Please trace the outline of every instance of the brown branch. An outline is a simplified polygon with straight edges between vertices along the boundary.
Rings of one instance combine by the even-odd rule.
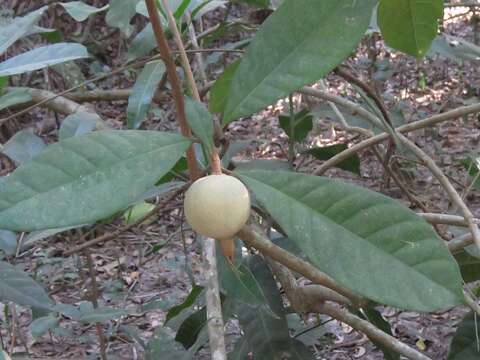
[[[323,292],[313,291],[309,290],[310,287],[298,286],[293,275],[287,268],[273,262],[269,260],[269,264],[276,278],[281,284],[290,303],[297,313],[323,313],[349,325],[356,330],[360,331],[367,335],[370,339],[383,344],[386,347],[411,359],[418,360],[427,360],[429,358],[421,353],[379,329],[369,322],[353,314],[337,305],[327,303]]]
[[[389,125],[393,126],[393,124],[384,103],[376,93],[374,89],[373,89],[367,84],[360,79],[356,77],[347,70],[342,66],[338,66],[334,71],[334,73],[345,79],[348,82],[357,86],[363,90],[375,103],[381,112],[385,120]]]
[[[406,133],[434,125],[470,114],[480,112],[480,103],[472,105],[465,106],[421,120],[410,123],[396,128],[397,133]],[[390,138],[388,133],[383,133],[367,139],[359,143],[354,145],[323,163],[314,173],[316,175],[321,175],[326,171],[352,155]],[[342,103],[337,103],[337,105],[344,107],[352,114],[367,117],[371,120],[372,115],[367,111],[356,104],[342,98]],[[307,87],[303,87],[299,92],[329,101],[336,101],[335,96],[319,90]]]
[[[168,76],[172,89],[172,94],[175,102],[177,113],[177,119],[182,134],[186,137],[191,137],[192,134],[187,122],[186,118],[183,94],[182,88],[176,70],[176,66],[162,27],[155,0],[145,0],[149,16],[161,56],[165,63]],[[191,145],[186,152],[188,168],[190,173],[190,179],[194,181],[200,177],[200,171],[197,162],[193,145]]]
[[[27,104],[35,103],[41,104],[53,111],[62,114],[68,115],[72,114],[76,112],[92,112],[92,110],[72,100],[62,96],[58,96],[50,91],[32,88],[26,89],[32,99]],[[4,89],[8,92],[18,89],[14,87],[7,87]]]
[[[237,235],[242,239],[245,244],[258,250],[264,255],[269,257],[274,260],[292,270],[302,275],[316,284],[322,285],[333,290],[349,299],[355,306],[359,306],[367,301],[349,290],[338,284],[331,278],[312,265],[302,260],[294,255],[271,242],[259,229],[254,229],[250,226],[246,225],[240,231]]]
[[[327,303],[319,304],[316,310],[321,313],[325,314],[340,321],[365,334],[372,340],[381,344],[388,348],[393,350],[398,353],[403,355],[410,359],[417,360],[432,360],[429,357],[410,347],[392,336],[387,334],[379,329],[369,322],[354,315],[345,309],[339,306]]]

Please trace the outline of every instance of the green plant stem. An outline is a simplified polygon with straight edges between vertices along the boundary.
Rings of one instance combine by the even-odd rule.
[[[288,142],[289,149],[288,154],[288,160],[290,164],[291,168],[293,168],[293,163],[295,159],[295,139],[294,141],[295,135],[295,115],[293,99],[293,95],[291,93],[289,96],[289,107],[290,119],[289,123],[290,127],[290,134]]]

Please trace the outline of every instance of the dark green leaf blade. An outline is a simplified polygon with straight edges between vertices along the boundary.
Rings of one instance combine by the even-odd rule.
[[[225,111],[224,123],[227,124],[242,116],[248,115],[260,110],[301,87],[318,79],[325,75],[346,58],[362,38],[370,22],[372,12],[377,0],[345,0],[331,1],[285,0],[275,12],[262,24],[233,78]]]
[[[202,292],[203,291],[203,287],[194,284],[189,294],[185,300],[182,304],[176,305],[169,309],[169,310],[166,316],[165,323],[168,323],[168,321],[179,314],[183,310],[193,305]]]
[[[377,14],[379,27],[385,40],[388,45],[396,49],[404,52],[417,58],[422,58],[426,53],[437,34],[438,22],[443,16],[443,0],[381,0],[379,5]]]
[[[237,60],[227,66],[222,74],[215,82],[211,90],[210,94],[211,96],[209,104],[209,110],[214,113],[223,113],[225,109],[227,99],[228,99],[229,90],[231,85],[231,82],[240,64],[240,60]]]
[[[323,147],[316,147],[306,150],[303,154],[309,154],[320,160],[327,160],[348,148],[346,144],[337,144]],[[357,175],[361,175],[360,166],[360,158],[356,153],[344,160],[335,166],[343,170],[349,171]]]
[[[291,139],[298,142],[303,140],[307,137],[309,132],[313,129],[313,117],[307,108],[301,111],[294,115],[293,124],[291,122],[292,120],[290,116],[286,115],[279,115],[279,122],[281,127],[289,137]],[[291,133],[293,129],[293,134]]]
[[[0,183],[0,228],[21,231],[31,231],[93,223],[124,209],[131,204],[141,195],[151,188],[160,177],[167,173],[183,154],[191,142],[180,135],[149,131],[132,131],[101,131],[70,138],[50,146],[33,160],[21,166]]]
[[[24,272],[5,262],[0,262],[0,302],[11,301],[19,305],[25,306],[29,306],[41,309],[52,310],[54,305],[53,301],[48,296],[44,289]]]
[[[201,141],[209,153],[214,149],[214,144],[213,139],[214,135],[213,120],[212,116],[203,104],[188,97],[185,97],[185,109],[187,120],[193,132]]]
[[[248,266],[258,282],[267,299],[269,308],[259,305],[256,306],[241,304],[237,314],[241,325],[245,335],[240,341],[242,346],[236,348],[234,352],[230,355],[235,359],[245,359],[243,355],[247,352],[253,352],[255,359],[287,359],[310,360],[315,358],[306,346],[298,341],[291,338],[289,333],[288,324],[285,315],[285,311],[279,290],[270,270],[263,260],[258,256],[253,256],[248,259]]]
[[[448,358],[448,360],[478,360],[480,357],[479,345],[477,344],[478,320],[476,321],[474,312],[470,312],[465,317],[460,324],[453,338]]]
[[[448,308],[463,303],[462,282],[458,266],[444,244],[429,225],[406,207],[383,195],[352,185],[331,179],[289,172],[244,171],[238,173],[240,177],[254,193],[259,201],[316,266],[341,284],[372,300],[396,307],[421,311],[431,311]]]
[[[139,127],[146,117],[151,104],[152,99],[165,71],[165,66],[162,60],[158,60],[147,63],[136,81],[128,101],[127,114],[127,124],[129,129],[137,129]]]

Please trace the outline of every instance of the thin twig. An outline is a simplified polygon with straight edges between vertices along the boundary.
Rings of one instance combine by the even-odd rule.
[[[63,255],[68,256],[81,251],[85,249],[105,242],[113,239],[117,237],[121,234],[127,231],[140,225],[153,216],[157,214],[166,211],[174,209],[172,208],[165,208],[166,205],[174,199],[187,188],[188,184],[176,190],[157,205],[154,209],[147,213],[135,222],[131,223],[120,228],[116,230],[96,238],[89,241],[83,242],[79,245],[64,252]],[[84,237],[81,238],[84,240]]]
[[[317,308],[318,312],[325,314],[340,321],[365,334],[373,341],[377,342],[394,351],[405,356],[410,359],[415,360],[432,360],[432,359],[400,341],[392,336],[387,334],[376,327],[371,323],[355,315],[351,314],[348,310],[344,309],[339,306],[327,303],[320,303]]]
[[[84,249],[84,253],[86,257],[87,263],[88,268],[91,281],[91,299],[92,304],[95,309],[99,307],[98,300],[99,294],[98,289],[98,285],[96,279],[96,273],[92,256],[88,249]],[[101,322],[95,324],[99,339],[100,347],[100,353],[102,360],[107,360],[107,355],[106,351],[107,347],[105,335],[104,335]]]
[[[444,113],[432,116],[428,118],[410,123],[396,128],[396,133],[407,133],[434,125],[470,114],[480,112],[480,103],[461,107]],[[366,149],[390,138],[388,133],[383,133],[367,139],[359,143],[354,145],[323,163],[314,173],[316,175],[321,175],[326,171],[356,153]],[[315,97],[334,102],[338,105],[346,108],[351,114],[356,115],[365,116],[370,120],[377,118],[359,105],[352,102],[313,88],[303,87],[299,92]],[[335,101],[341,99],[340,103]],[[358,111],[360,107],[362,110]]]

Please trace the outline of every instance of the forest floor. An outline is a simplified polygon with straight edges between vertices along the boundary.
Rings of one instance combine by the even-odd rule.
[[[117,359],[142,359],[140,347],[127,336],[118,336],[136,327],[139,336],[147,338],[152,335],[154,328],[163,324],[167,310],[184,299],[192,288],[191,277],[201,281],[202,265],[199,246],[191,233],[178,231],[183,217],[180,198],[172,203],[178,206],[138,229],[124,233],[114,240],[90,249],[98,275],[102,302],[106,305],[130,309],[136,313],[145,304],[157,299],[156,310],[124,318],[117,334],[109,339],[109,352]],[[479,60],[464,61],[435,56],[419,61],[387,50],[381,41],[376,41],[375,57],[386,66],[377,75],[376,87],[386,100],[388,109],[397,108],[401,122],[409,122],[479,100],[480,92]],[[17,259],[17,263],[34,272],[55,300],[72,304],[89,298],[88,275],[84,269],[84,253],[79,253],[69,257],[61,256],[62,252],[76,245],[79,233],[72,231],[44,239]],[[30,311],[22,310],[17,316],[17,336],[13,340],[3,310],[0,315],[0,334],[8,349],[26,357],[25,345],[31,358],[72,359],[95,358],[99,350],[95,326],[80,326],[65,319],[61,324],[65,332],[33,339],[28,329],[31,319]],[[478,154],[480,142],[480,122],[477,115],[446,122],[434,129],[425,129],[409,136],[433,157],[461,191],[467,189],[471,180],[462,161],[472,154]],[[434,360],[445,360],[451,338],[466,309],[459,308],[449,311],[429,314],[401,311],[387,307],[381,309],[384,316],[391,324],[394,336],[422,350]],[[236,158],[239,162],[249,159],[286,159],[287,138],[278,124],[278,114],[283,110],[284,100],[261,113],[230,124],[225,135],[232,139],[252,139],[252,144]],[[336,321],[332,321],[312,334],[311,344],[318,359],[338,360],[355,359],[382,359],[383,355],[363,335]],[[106,26],[102,14],[89,23],[91,36],[102,39],[102,46],[90,45],[96,60],[82,62],[80,67],[86,79],[96,76],[96,71],[107,71],[120,67],[125,61],[129,41],[117,30]],[[448,213],[454,211],[448,199],[427,169],[409,160],[407,155],[397,152],[399,168],[413,195],[431,212]],[[402,201],[414,210],[420,211],[392,181],[386,182],[383,168],[370,150],[361,153],[361,177],[336,169],[327,171],[326,176],[338,178],[375,190]],[[30,113],[17,117],[5,128],[0,129],[5,142],[16,130],[30,127],[48,142],[56,141],[58,125],[62,118],[43,108],[37,108]],[[351,142],[351,137],[326,119],[317,116],[315,127],[304,146]],[[14,81],[17,86],[43,87],[55,93],[67,87],[59,75],[50,69],[36,74],[22,76]],[[110,127],[119,128],[125,124],[126,101],[89,103]],[[171,101],[166,101],[151,112],[144,128],[174,131],[176,125]],[[80,34],[85,26],[74,22],[59,8],[45,19],[45,26],[60,26],[66,39]],[[457,16],[444,23],[445,33],[473,42],[473,27],[468,16]],[[126,70],[92,85],[92,89],[130,88],[134,80],[133,72]],[[361,77],[369,76],[365,63],[367,55],[365,44],[345,63]],[[352,87],[333,74],[327,78],[327,85],[332,91],[354,98]],[[480,217],[480,192],[474,188],[467,195],[467,203],[476,217]],[[222,72],[223,64],[232,61],[231,55],[222,57],[208,69],[213,78]],[[300,171],[311,173],[320,165],[320,161],[299,158]],[[311,98],[295,96],[297,107],[322,105]],[[233,322],[227,326],[227,338],[229,342],[239,337],[239,327]],[[110,232],[122,225],[121,220],[99,227],[97,234]],[[209,15],[207,23],[213,24],[224,15],[222,9]],[[36,2],[26,1],[19,14],[41,6]],[[22,42],[7,54],[22,52],[33,44]],[[444,228],[444,237],[453,237],[458,229]],[[0,171],[7,172],[12,170],[10,162],[0,163]],[[136,32],[145,24],[144,19],[134,18]],[[215,45],[221,46],[227,41],[233,41],[249,34],[238,35]],[[208,350],[201,350],[198,359],[209,358]],[[160,243],[161,248],[153,254],[147,250]],[[236,13],[252,11],[240,6]],[[300,319],[292,316],[292,327]],[[446,18],[456,15],[448,12]]]

